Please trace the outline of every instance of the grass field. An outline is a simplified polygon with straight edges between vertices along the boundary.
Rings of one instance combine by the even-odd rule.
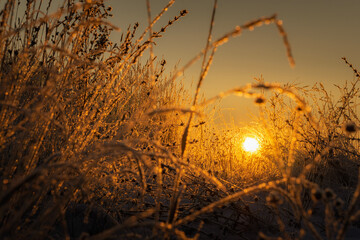
[[[122,31],[121,41],[110,42],[110,34],[118,28],[108,21],[113,9],[103,1],[89,0],[84,1],[66,0],[54,13],[52,1],[26,1],[8,0],[0,4],[0,122],[0,239],[338,239],[359,239],[360,233],[359,135],[356,99],[360,96],[359,87],[360,76],[355,66],[344,57],[344,62],[355,75],[354,80],[339,86],[340,98],[333,98],[320,83],[308,89],[274,83],[259,79],[244,86],[237,86],[210,99],[203,99],[199,93],[219,46],[249,30],[271,24],[276,26],[291,67],[295,64],[285,29],[276,15],[256,19],[238,26],[218,39],[210,40],[216,11],[215,3],[206,46],[185,65],[167,74],[166,59],[155,58],[152,48],[157,39],[166,34],[167,28],[175,28],[188,13],[184,9],[164,26],[155,30],[154,25],[175,1],[170,1],[161,12],[151,17],[149,0],[148,26],[143,33],[138,33],[138,23]],[[220,113],[221,109],[210,111],[212,104],[230,95],[252,98],[260,113],[258,119],[245,127],[231,126],[219,128],[213,116]],[[181,84],[181,74],[197,61],[203,62],[194,97]],[[253,152],[246,151],[242,143],[247,137],[255,137],[261,147]]]

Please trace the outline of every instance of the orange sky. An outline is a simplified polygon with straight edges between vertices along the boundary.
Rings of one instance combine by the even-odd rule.
[[[344,81],[355,79],[351,69],[346,66],[340,58],[344,56],[360,70],[360,0],[354,0],[255,0],[242,1],[238,0],[219,0],[215,21],[213,38],[215,39],[237,26],[262,16],[269,16],[275,13],[282,19],[289,38],[296,64],[295,68],[290,68],[286,56],[282,40],[274,25],[260,27],[251,32],[244,32],[240,37],[233,39],[218,49],[212,68],[203,85],[202,92],[208,97],[213,96],[222,91],[251,82],[262,74],[266,82],[296,83],[302,86],[311,86],[317,82],[323,83],[326,88],[336,94],[335,84],[342,85]],[[213,1],[209,0],[177,0],[154,29],[159,29],[182,9],[186,9],[190,12],[186,17],[169,28],[162,38],[157,40],[154,54],[167,60],[169,70],[177,63],[181,66],[194,56],[205,46],[212,9]],[[111,0],[107,3],[112,6],[114,16],[111,22],[125,30],[128,25],[137,22],[144,28],[147,24],[146,0],[137,0],[127,1]],[[240,100],[234,96],[222,101],[223,108],[231,108],[235,110],[225,110],[232,113],[236,120],[248,120],[248,112],[257,112],[249,100]],[[198,63],[185,72],[185,81],[187,85],[198,78],[200,68]],[[166,5],[167,0],[151,0],[152,14],[158,13],[162,7]]]

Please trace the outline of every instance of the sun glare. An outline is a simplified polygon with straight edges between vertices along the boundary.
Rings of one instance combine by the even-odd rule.
[[[253,153],[254,152],[258,150],[259,148],[259,142],[254,138],[250,137],[246,137],[242,145],[244,150],[247,152]]]

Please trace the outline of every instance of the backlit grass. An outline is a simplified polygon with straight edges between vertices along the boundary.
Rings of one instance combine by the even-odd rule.
[[[155,29],[154,25],[174,2],[170,0],[160,13],[153,15],[148,0],[148,25],[143,33],[138,33],[138,23],[121,30],[107,20],[113,9],[101,0],[32,1],[8,0],[1,4],[0,27],[0,239],[200,239],[272,239],[277,236],[283,239],[343,239],[359,227],[359,155],[358,118],[355,99],[359,96],[359,71],[344,57],[344,62],[355,74],[354,80],[339,87],[341,95],[337,100],[331,97],[320,83],[309,89],[257,80],[244,86],[235,87],[210,99],[201,99],[199,92],[219,48],[228,41],[240,36],[242,32],[273,23],[279,32],[290,67],[295,64],[286,32],[277,16],[262,17],[238,26],[218,39],[211,39],[217,4],[215,0],[208,38],[204,39],[205,47],[183,66],[166,75],[166,59],[155,58],[152,49],[158,38],[165,34],[168,28],[175,28],[188,13],[185,9],[162,27]],[[213,103],[230,95],[252,98],[260,113],[258,118],[244,127],[230,126],[221,129],[209,110]],[[179,80],[183,72],[197,61],[203,62],[194,97],[190,96]],[[119,42],[111,42],[109,37],[115,29],[123,34]],[[242,145],[248,136],[258,141],[259,147],[255,149],[255,143]],[[148,52],[151,58],[147,59],[142,55]]]

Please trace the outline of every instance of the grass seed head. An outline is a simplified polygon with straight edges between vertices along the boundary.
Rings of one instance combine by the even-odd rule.
[[[324,191],[324,195],[325,199],[329,201],[334,199],[336,196],[336,195],[332,189],[328,188],[327,187]]]
[[[255,104],[260,105],[264,105],[266,102],[266,100],[264,96],[259,96],[255,98]]]
[[[338,198],[337,198],[334,203],[335,207],[338,208],[342,208],[344,205],[344,201],[342,199]]]
[[[355,123],[353,122],[348,122],[347,124],[346,122],[344,129],[345,127],[345,131],[350,134],[353,133],[355,133],[357,131],[357,127]]]
[[[323,196],[323,191],[321,189],[314,187],[316,188],[312,188],[311,193],[311,197],[314,202],[318,202],[318,201],[322,200]]]

